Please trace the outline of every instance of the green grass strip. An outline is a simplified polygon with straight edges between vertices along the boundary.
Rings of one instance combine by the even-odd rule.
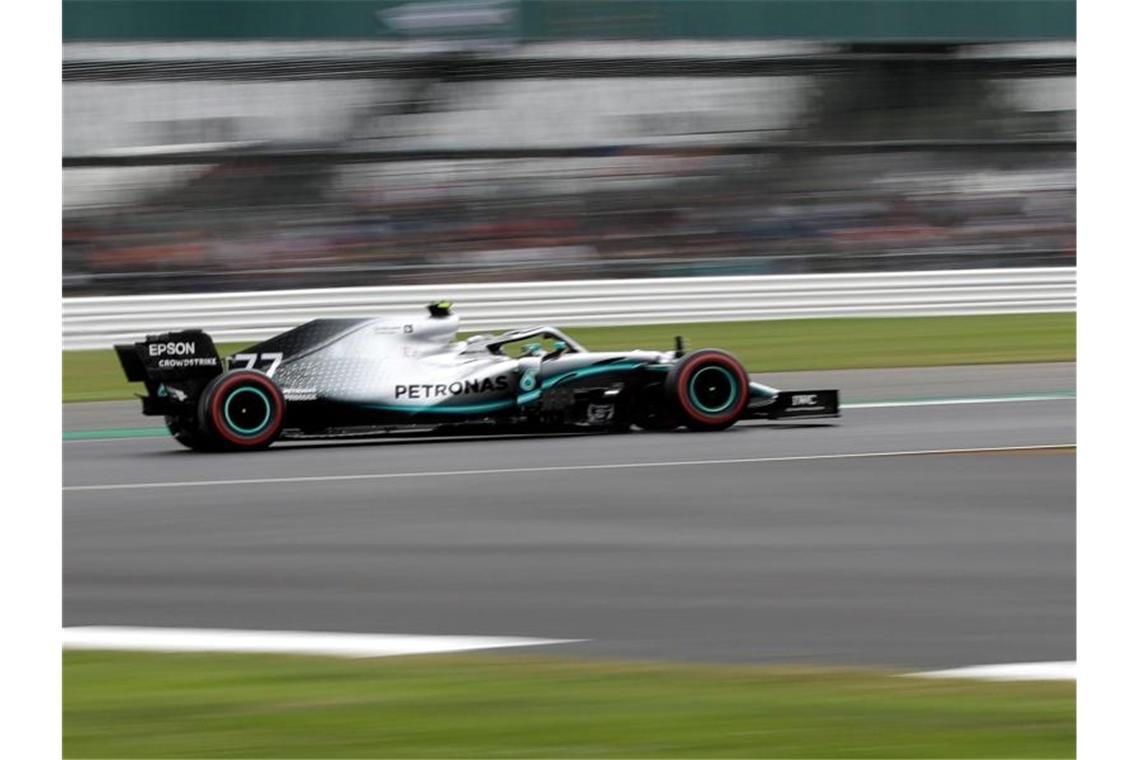
[[[1066,758],[1075,756],[1075,683],[1004,683],[914,679],[873,671],[631,663],[508,656],[448,656],[355,660],[280,656],[67,652],[64,661],[64,756],[92,758],[329,758],[548,757],[1001,758]]]
[[[671,349],[674,335],[685,335],[690,348],[719,347],[735,353],[752,372],[902,367],[1075,360],[1075,314],[1042,314],[950,317],[828,319],[641,326],[572,328],[567,331],[589,348],[597,350]],[[126,382],[112,350],[63,352],[63,401],[112,400],[130,398],[138,390]],[[222,344],[219,349],[226,355],[244,348],[246,344]]]

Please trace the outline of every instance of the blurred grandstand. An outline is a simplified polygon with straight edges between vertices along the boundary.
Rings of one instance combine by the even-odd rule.
[[[64,2],[64,291],[66,295],[287,288],[520,279],[672,276],[1071,265],[1075,257],[1075,49],[1063,24],[1051,26],[1047,0],[1039,23],[1003,27],[998,11],[952,40],[909,32],[845,32],[839,17],[831,31],[769,16],[755,28],[742,21],[689,38],[672,16],[689,3],[615,3],[591,16],[578,4],[499,0],[400,3],[312,2],[313,13],[345,5],[345,25],[367,18],[368,30],[314,26],[262,4],[257,18],[178,16],[165,4]],[[92,13],[99,5],[135,6],[127,24]],[[200,16],[220,3],[189,3]],[[709,15],[724,3],[699,4]]]

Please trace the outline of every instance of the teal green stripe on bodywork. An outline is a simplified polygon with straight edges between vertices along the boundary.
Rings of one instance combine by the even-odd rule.
[[[499,411],[514,407],[516,403],[514,398],[477,404],[442,406],[444,405],[399,405],[377,404],[366,404],[360,405],[366,408],[387,411],[402,412],[411,414],[424,413],[465,414],[474,414],[493,411]]]
[[[365,407],[385,411],[405,412],[410,414],[425,413],[462,414],[474,414],[493,411],[500,411],[533,401],[541,396],[542,391],[566,380],[575,379],[613,372],[625,372],[645,366],[641,363],[629,362],[623,362],[606,365],[587,367],[569,371],[543,379],[541,387],[521,394],[516,398],[480,404],[458,405],[408,405],[366,404]]]
[[[542,388],[549,388],[567,379],[575,379],[617,371],[627,371],[643,367],[644,363],[626,362],[616,362],[611,364],[596,366],[585,367],[559,374],[543,380]]]
[[[627,362],[618,362],[613,364],[585,367],[544,378],[540,388],[521,394],[518,398],[518,404],[526,404],[538,399],[543,391],[560,383],[565,380],[575,379],[613,372],[625,372],[645,367],[645,363]]]

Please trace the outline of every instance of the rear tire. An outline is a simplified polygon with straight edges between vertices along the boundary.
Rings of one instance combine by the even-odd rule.
[[[279,436],[284,422],[285,400],[278,386],[263,372],[241,369],[227,372],[213,379],[206,387],[198,402],[198,427],[205,435],[211,446],[219,450],[253,450],[266,448]]]
[[[686,355],[673,366],[666,378],[664,389],[666,398],[675,410],[682,424],[692,431],[722,430],[734,425],[743,415],[748,404],[749,378],[742,364],[732,355],[716,349],[704,349]]]

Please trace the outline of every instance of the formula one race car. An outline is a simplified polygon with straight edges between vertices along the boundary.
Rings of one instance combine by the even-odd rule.
[[[426,317],[312,320],[222,361],[210,336],[196,329],[148,336],[144,341],[115,347],[128,380],[146,384],[142,414],[163,416],[174,439],[194,450],[244,450],[264,448],[279,438],[323,438],[373,434],[405,429],[430,429],[442,433],[480,430],[572,430],[627,431],[632,426],[649,430],[722,430],[741,420],[839,416],[838,390],[781,391],[753,382],[737,358],[716,348],[686,352],[680,337],[674,351],[591,352],[554,327],[542,326],[456,341],[460,321],[447,302],[431,303]]]

